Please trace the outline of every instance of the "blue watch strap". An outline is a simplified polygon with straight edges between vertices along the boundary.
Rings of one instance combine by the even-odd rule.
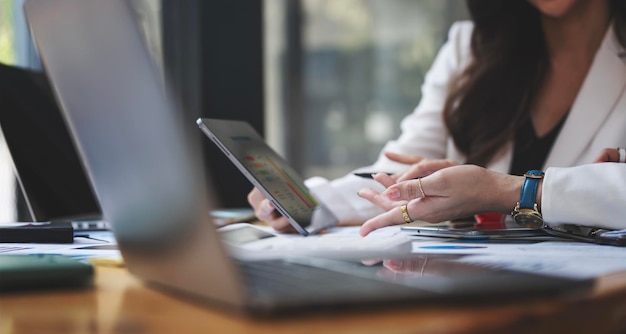
[[[539,182],[543,177],[544,173],[539,170],[531,170],[524,174],[525,178],[524,182],[522,186],[519,204],[519,208],[533,208],[536,202],[536,198]]]

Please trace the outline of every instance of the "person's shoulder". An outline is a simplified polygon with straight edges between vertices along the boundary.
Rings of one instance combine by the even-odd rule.
[[[599,50],[606,50],[617,55],[623,59],[626,52],[626,37],[619,38],[626,33],[626,28],[621,33],[617,31],[621,29],[619,27],[614,21],[609,27],[606,33],[602,43]]]
[[[474,27],[473,21],[466,20],[468,21],[457,21],[452,24],[449,30],[448,35],[448,40],[458,45],[469,45]]]
[[[471,38],[474,27],[473,21],[458,21],[453,23],[450,28],[448,34],[448,45],[450,46],[452,54],[454,54],[458,65],[461,64],[465,65],[467,61],[471,58],[471,51],[470,47],[471,43]]]

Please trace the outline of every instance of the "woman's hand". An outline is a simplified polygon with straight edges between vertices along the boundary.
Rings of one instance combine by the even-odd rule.
[[[272,203],[255,187],[248,195],[247,200],[254,210],[256,217],[260,220],[267,223],[278,232],[285,233],[293,233],[297,231],[291,226],[288,220],[277,211]]]
[[[605,148],[601,153],[595,160],[594,163],[605,162],[626,162],[626,149],[622,148]]]
[[[364,236],[375,230],[386,226],[406,223],[403,217],[400,207],[406,204],[408,213],[411,220],[421,220],[434,223],[464,217],[483,212],[507,212],[512,209],[519,197],[523,177],[515,176],[496,172],[472,165],[459,165],[440,170],[420,179],[413,179],[389,185],[385,191],[381,193],[367,187],[360,191],[359,196],[388,211],[366,221],[361,228],[360,234]],[[374,179],[384,178],[383,174],[377,174]],[[422,196],[422,190],[426,196]]]
[[[449,167],[458,165],[460,164],[452,160],[436,159],[429,159],[418,156],[412,155],[399,154],[390,152],[384,152],[385,156],[390,160],[404,164],[411,165],[407,170],[392,175],[392,179],[396,182],[400,182],[426,176],[431,174],[438,170]]]

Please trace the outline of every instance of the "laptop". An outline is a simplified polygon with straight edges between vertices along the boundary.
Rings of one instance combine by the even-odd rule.
[[[26,202],[31,220],[39,222],[55,221],[60,222],[72,222],[75,230],[90,230],[106,228],[106,224],[102,222],[100,208],[93,192],[55,99],[54,94],[45,74],[37,71],[0,64],[0,98],[3,102],[3,107],[0,111],[0,125],[10,153],[17,178]]]
[[[150,285],[176,294],[206,301],[215,306],[256,315],[281,314],[305,310],[344,309],[349,306],[382,306],[460,298],[472,301],[482,301],[486,299],[562,294],[590,286],[590,282],[535,275],[464,264],[447,258],[417,257],[407,259],[407,270],[399,272],[380,265],[365,266],[360,261],[342,261],[311,257],[301,258],[286,256],[280,259],[249,261],[236,261],[229,254],[208,214],[216,195],[206,189],[197,133],[192,120],[185,119],[170,97],[139,33],[128,3],[123,0],[26,0],[25,10],[37,47],[97,196],[104,216],[111,226],[128,269]]]
[[[302,177],[292,169],[285,160],[266,143],[249,123],[242,121],[204,118],[199,118],[196,122],[200,128],[220,149],[254,186],[270,199],[274,206],[290,223],[300,234],[305,236],[317,233],[329,227],[337,224],[338,220],[332,212],[309,192]]]

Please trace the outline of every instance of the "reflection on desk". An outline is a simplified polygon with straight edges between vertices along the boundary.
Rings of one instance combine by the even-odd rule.
[[[96,267],[96,288],[83,291],[54,291],[43,293],[29,293],[0,295],[0,329],[5,333],[110,333],[115,332],[136,333],[375,333],[435,332],[440,333],[501,333],[510,331],[540,333],[571,332],[587,332],[592,333],[618,332],[626,328],[626,272],[600,278],[591,294],[565,300],[545,299],[518,301],[501,301],[497,303],[441,303],[399,308],[356,310],[334,314],[322,313],[294,316],[281,319],[253,319],[234,314],[215,305],[194,302],[157,290],[146,287],[123,268]]]

